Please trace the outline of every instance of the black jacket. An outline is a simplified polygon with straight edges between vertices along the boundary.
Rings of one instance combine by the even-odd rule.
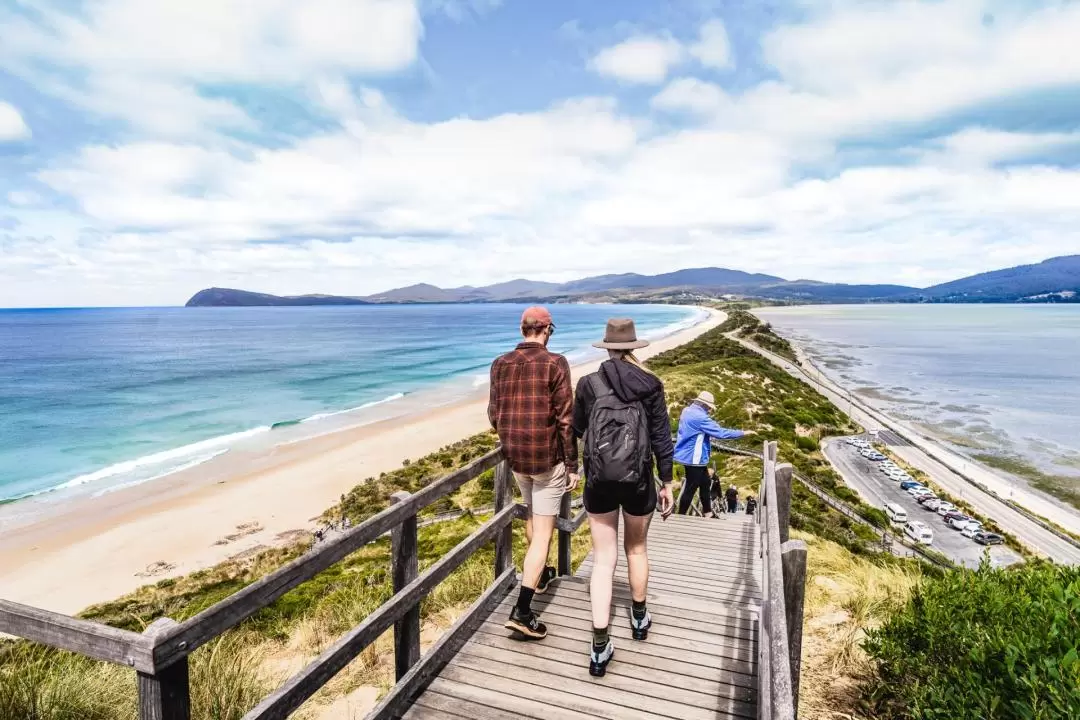
[[[656,471],[663,483],[670,483],[673,479],[673,463],[674,447],[663,384],[657,377],[626,361],[608,359],[602,364],[599,371],[608,385],[623,402],[640,401],[645,408],[651,443],[652,454],[655,458]],[[577,438],[583,437],[587,428],[595,397],[586,375],[580,379],[576,388],[573,418],[573,428]],[[653,460],[650,456],[647,475],[653,475]]]

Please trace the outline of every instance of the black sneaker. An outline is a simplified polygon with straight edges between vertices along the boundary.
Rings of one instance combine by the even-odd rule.
[[[537,614],[531,610],[523,613],[516,605],[511,611],[510,616],[505,625],[506,628],[516,631],[527,639],[542,639],[546,637],[547,633],[546,625],[539,621]]]
[[[649,630],[652,624],[651,615],[647,609],[645,616],[639,620],[633,616],[633,612],[631,612],[631,622],[632,636],[634,640],[638,641],[647,639]]]
[[[549,589],[551,582],[555,580],[558,576],[557,569],[551,566],[546,566],[543,571],[538,582],[535,592],[537,594],[543,594]]]
[[[607,664],[612,660],[614,653],[614,647],[613,642],[609,639],[605,647],[601,651],[597,651],[596,647],[592,646],[590,657],[590,666],[589,671],[591,676],[596,677],[603,677],[606,673]]]

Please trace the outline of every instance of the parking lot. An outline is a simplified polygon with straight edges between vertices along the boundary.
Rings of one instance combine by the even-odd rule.
[[[906,510],[909,520],[923,521],[933,532],[934,538],[932,547],[958,563],[970,567],[977,567],[988,550],[992,564],[998,566],[1011,564],[1022,560],[1016,552],[1002,545],[986,547],[978,544],[945,524],[940,515],[924,508],[896,482],[879,470],[879,463],[863,458],[856,447],[847,445],[842,439],[828,441],[825,447],[826,456],[848,484],[859,493],[868,504],[880,509],[888,502],[895,503]],[[898,534],[903,534],[903,524],[893,525]]]

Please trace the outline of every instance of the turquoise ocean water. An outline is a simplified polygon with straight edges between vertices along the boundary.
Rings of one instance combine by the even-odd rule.
[[[403,413],[408,399],[424,393],[430,403],[452,402],[484,385],[492,358],[518,342],[517,325],[523,305],[420,305],[363,307],[103,309],[0,311],[0,501],[53,494],[98,494],[163,477],[254,442],[318,434]],[[634,317],[642,336],[657,338],[700,321],[701,310],[669,306],[556,305],[551,307],[558,328],[550,346],[576,362],[600,355],[588,345],[602,335],[604,323],[612,315]]]

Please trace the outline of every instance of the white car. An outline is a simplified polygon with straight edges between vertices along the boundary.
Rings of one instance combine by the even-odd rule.
[[[923,487],[913,487],[907,490],[908,494],[915,498],[918,498],[924,495],[931,495],[934,493],[927,488]]]
[[[953,529],[962,531],[973,525],[976,532],[982,530],[982,524],[977,520],[969,518],[967,519],[953,519],[949,523]]]
[[[919,521],[909,521],[905,526],[905,534],[912,539],[921,544],[926,545],[931,545],[933,541],[933,531],[923,523]]]
[[[976,521],[968,523],[961,531],[961,534],[965,537],[973,539],[975,535],[983,530],[982,525]]]
[[[950,512],[954,512],[957,509],[955,505],[951,503],[946,501],[942,501],[937,507],[936,512],[943,517]]]
[[[943,502],[939,499],[935,498],[922,503],[922,507],[928,510],[932,511],[936,511],[939,505]]]

